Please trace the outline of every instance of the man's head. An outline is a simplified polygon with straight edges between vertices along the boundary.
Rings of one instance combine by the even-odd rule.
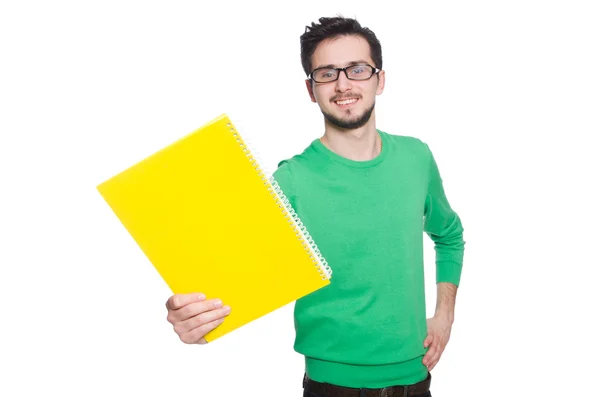
[[[311,100],[318,103],[323,114],[330,123],[340,128],[349,129],[359,128],[369,122],[375,103],[375,96],[383,92],[385,75],[382,69],[382,54],[380,42],[371,30],[362,26],[354,19],[339,17],[332,18],[319,18],[319,24],[312,23],[301,37],[301,57],[303,67],[308,77],[306,84]],[[345,68],[345,70],[334,69]]]

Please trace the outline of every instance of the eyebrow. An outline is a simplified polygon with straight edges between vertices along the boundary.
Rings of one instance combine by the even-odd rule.
[[[369,62],[361,59],[362,60],[352,61],[347,64],[347,66],[352,66],[362,64],[369,64]],[[333,64],[329,64],[325,65],[321,65],[314,69],[327,68],[335,68],[337,67]]]

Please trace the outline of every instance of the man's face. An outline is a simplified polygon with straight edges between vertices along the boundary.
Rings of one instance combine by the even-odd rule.
[[[368,122],[375,105],[375,96],[383,92],[385,78],[383,70],[379,74],[379,78],[374,74],[370,79],[360,81],[348,79],[344,73],[340,71],[338,80],[327,83],[318,83],[311,80],[305,81],[312,101],[317,103],[326,119],[335,126],[346,129],[360,128]],[[369,43],[361,36],[341,36],[330,40],[325,40],[318,45],[312,57],[312,70],[323,67],[345,67],[355,64],[368,64],[374,67],[376,63],[371,59]]]

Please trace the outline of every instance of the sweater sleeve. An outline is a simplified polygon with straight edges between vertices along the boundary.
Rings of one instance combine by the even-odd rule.
[[[293,208],[295,205],[295,196],[293,190],[292,178],[290,173],[288,160],[283,160],[278,163],[278,167],[273,174],[273,178],[277,183],[288,200]]]
[[[462,270],[465,241],[463,239],[463,227],[460,218],[450,205],[444,192],[443,183],[438,167],[429,146],[425,144],[429,158],[429,181],[424,210],[424,230],[434,243],[436,254],[436,282],[448,282],[459,285]]]

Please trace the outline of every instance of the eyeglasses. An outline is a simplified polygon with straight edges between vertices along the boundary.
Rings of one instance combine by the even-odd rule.
[[[380,70],[369,65],[353,65],[343,68],[318,68],[312,71],[308,77],[318,83],[326,83],[336,81],[339,77],[339,72],[343,71],[349,80],[367,80],[371,78],[373,74],[379,73]]]

